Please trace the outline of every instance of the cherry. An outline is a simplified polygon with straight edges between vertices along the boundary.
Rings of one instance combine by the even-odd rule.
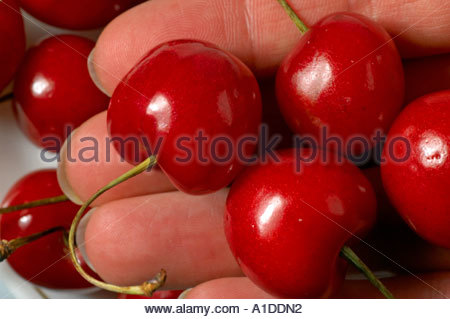
[[[0,93],[12,79],[23,56],[25,51],[25,34],[23,20],[18,6],[15,0],[4,0],[0,2],[0,82]]]
[[[237,58],[211,44],[192,40],[177,40],[162,44],[149,52],[128,74],[114,91],[108,111],[108,127],[110,135],[114,138],[134,138],[140,142],[140,156],[134,156],[133,142],[124,150],[116,143],[116,148],[131,164],[148,157],[149,145],[154,152],[159,141],[164,141],[158,152],[158,164],[180,190],[193,194],[199,194],[215,191],[229,184],[243,167],[242,162],[238,158],[238,139],[250,135],[256,137],[261,119],[261,99],[257,82],[250,70]],[[256,140],[252,143],[243,143],[243,153],[246,157],[254,151]],[[217,146],[215,155],[211,151],[215,141]],[[203,138],[203,146],[199,147],[198,142]],[[227,142],[233,143],[228,147]],[[199,155],[199,148],[203,154]]]
[[[15,98],[13,102],[17,120],[24,133],[37,145],[57,151],[66,138],[68,126],[75,128],[94,115],[107,109],[109,98],[99,90],[92,81],[89,75],[87,65],[87,57],[95,44],[92,40],[72,35],[63,35],[46,39],[37,46],[28,51],[18,71],[14,87]],[[52,139],[42,140],[47,137]]]
[[[65,244],[63,232],[59,231],[41,238],[18,249],[8,258],[8,264],[21,276],[32,283],[50,288],[65,289],[71,289],[91,287],[92,286],[78,274],[72,263]],[[55,227],[69,228],[73,218],[79,207],[70,202],[65,202],[43,207],[39,207],[18,211],[0,216],[0,233],[2,239],[7,240],[28,236]],[[40,170],[27,175],[17,182],[9,191],[2,203],[3,207],[31,201],[36,199],[58,195],[62,193],[58,184],[55,170]],[[78,253],[80,261],[86,270],[92,273],[88,268]]]
[[[19,0],[21,6],[33,16],[49,24],[66,29],[81,30],[98,28],[104,26],[118,15],[132,7],[144,1],[144,0],[55,0]]]
[[[358,168],[347,162],[341,164],[331,160],[326,164],[316,160],[322,157],[321,152],[317,151],[316,159],[300,168],[300,172],[296,173],[296,158],[291,151],[279,153],[280,163],[272,162],[249,167],[234,181],[227,199],[225,218],[225,231],[230,248],[244,273],[261,288],[278,297],[291,298],[310,298],[327,297],[335,292],[345,275],[346,263],[339,255],[342,248],[351,238],[353,233],[360,237],[368,232],[375,220],[376,202],[374,192],[369,182]],[[315,150],[303,148],[300,152],[301,158],[309,158],[314,155]]]
[[[425,239],[435,244],[450,248],[450,198],[448,194],[450,187],[450,90],[446,90],[427,95],[415,100],[404,109],[394,122],[388,135],[387,143],[384,152],[387,161],[382,167],[382,177],[385,188],[393,204],[409,226]]]
[[[374,166],[367,168],[363,169],[362,172],[370,182],[375,192],[377,203],[377,223],[384,226],[397,226],[404,225],[403,220],[397,212],[395,208],[390,201],[384,187],[382,180],[381,174],[381,170],[380,166]]]
[[[150,297],[143,296],[137,295],[118,294],[118,299],[177,299],[179,296],[183,291],[184,290],[167,290],[165,291],[157,291]]]
[[[401,108],[404,96],[404,78],[401,60],[397,50],[389,35],[381,26],[361,15],[343,12],[332,14],[322,19],[305,32],[296,47],[283,61],[278,71],[276,85],[277,95],[282,113],[293,131],[299,134],[313,135],[323,147],[321,136],[322,127],[329,127],[328,135],[336,135],[346,142],[356,135],[365,138],[369,141],[378,129],[387,131]],[[358,153],[362,150],[355,147],[354,152]]]
[[[279,142],[276,146],[276,149],[281,149],[293,147],[294,134],[287,125],[280,110],[276,97],[275,88],[275,78],[269,77],[271,78],[259,79],[259,85],[261,90],[262,102],[262,124],[266,125],[268,131],[267,140],[268,144],[272,138],[279,137]]]

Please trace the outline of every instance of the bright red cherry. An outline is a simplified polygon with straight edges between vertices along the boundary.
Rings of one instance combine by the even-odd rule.
[[[120,146],[115,145],[128,161],[133,162],[137,161],[133,151],[133,144],[141,150],[140,159],[147,156],[145,150],[151,148],[154,152],[159,141],[163,141],[158,153],[158,162],[160,166],[179,189],[188,193],[197,194],[215,191],[227,185],[232,181],[243,166],[242,158],[250,155],[255,148],[258,129],[261,119],[261,99],[257,82],[250,70],[237,58],[211,44],[190,40],[178,40],[162,44],[149,52],[128,74],[114,91],[108,111],[108,127],[110,135],[115,138],[134,138],[135,143],[127,143],[131,147],[122,152]],[[239,141],[251,134],[255,140],[239,145]],[[240,145],[244,156],[238,154]]]
[[[348,163],[340,164],[331,159],[327,165],[318,160],[322,155],[318,152],[313,162],[302,165],[299,173],[296,172],[296,159],[291,152],[280,154],[280,163],[259,164],[246,169],[233,184],[227,199],[225,218],[225,231],[229,245],[241,268],[246,275],[259,286],[273,295],[286,298],[316,298],[330,296],[337,289],[345,274],[346,262],[339,256],[341,248],[352,238],[352,233],[361,236],[366,233],[375,221],[376,199],[371,185],[358,168]],[[313,150],[305,149],[300,153],[303,159],[314,155]]]
[[[62,232],[55,232],[17,249],[7,260],[14,270],[25,279],[35,284],[49,288],[64,289],[71,289],[91,287],[91,285],[80,276],[74,267],[65,245]],[[22,210],[0,216],[0,238],[7,240],[26,236],[50,229],[54,227],[64,227],[68,230],[79,207],[70,202],[62,203]],[[55,170],[40,170],[27,175],[17,182],[10,190],[2,202],[2,207],[10,206],[50,197],[57,196],[63,194],[58,184]],[[92,274],[80,257],[84,269]]]
[[[4,0],[0,2],[0,55],[0,93],[12,79],[23,56],[25,51],[25,36],[23,20],[18,6],[15,0]]]
[[[79,30],[99,28],[104,26],[121,13],[138,4],[145,0],[37,0],[19,0],[21,6],[32,15],[42,21],[55,26],[68,29]]]
[[[370,140],[376,130],[381,129],[387,132],[392,122],[401,109],[404,95],[404,78],[401,60],[393,41],[385,30],[379,25],[365,17],[351,13],[336,13],[322,19],[303,35],[295,48],[283,61],[278,71],[276,87],[278,100],[284,117],[295,133],[312,135],[318,139],[318,143],[322,144],[321,131],[324,126],[328,127],[327,135],[336,135],[342,138],[344,143],[356,135]]]
[[[179,296],[183,291],[184,290],[169,290],[165,291],[157,291],[151,296],[153,297],[148,297],[140,295],[134,295],[120,294],[118,295],[118,299],[177,299]]]
[[[87,57],[95,44],[92,40],[72,35],[62,35],[46,39],[37,46],[28,51],[18,71],[14,87],[14,106],[18,123],[26,135],[36,144],[43,147],[56,148],[56,137],[61,145],[67,136],[67,126],[75,128],[94,115],[107,109],[109,98],[98,89],[90,78],[87,66]],[[42,141],[47,137],[53,137],[49,140]]]
[[[427,95],[412,102],[403,110],[392,125],[384,151],[386,162],[382,167],[382,176],[386,191],[395,207],[406,222],[422,237],[435,244],[450,248],[450,197],[448,193],[450,189],[450,90],[446,90]]]

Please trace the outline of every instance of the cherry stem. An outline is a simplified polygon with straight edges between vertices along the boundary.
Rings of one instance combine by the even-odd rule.
[[[344,246],[341,250],[341,255],[348,261],[361,271],[371,283],[374,286],[388,299],[394,299],[393,295],[388,289],[374,274],[368,267],[356,254],[350,247]]]
[[[165,270],[163,269],[152,279],[141,284],[143,285],[122,287],[110,284],[97,280],[86,273],[79,263],[75,253],[75,235],[76,229],[85,211],[89,206],[93,202],[100,196],[107,191],[112,188],[131,178],[140,174],[156,164],[156,157],[152,156],[141,163],[100,189],[90,198],[83,204],[77,213],[71,225],[68,240],[68,244],[72,261],[76,269],[82,277],[92,284],[98,287],[109,291],[126,294],[151,296],[155,291],[164,285],[167,276]]]
[[[294,23],[295,23],[297,27],[300,31],[303,34],[309,30],[310,29],[306,26],[293,9],[288,3],[287,0],[277,0],[289,16]]]
[[[41,199],[34,201],[17,205],[3,208],[0,208],[0,215],[2,214],[9,213],[25,209],[48,205],[55,204],[67,201],[70,199],[65,195],[60,195],[58,196],[49,198]]]
[[[1,97],[0,98],[0,103],[2,103],[6,101],[10,100],[14,97],[13,93],[10,93],[5,95]]]
[[[10,240],[0,240],[0,262],[5,260],[19,248],[52,233],[66,230],[62,227],[55,227],[50,229],[37,233],[24,237],[14,239]]]

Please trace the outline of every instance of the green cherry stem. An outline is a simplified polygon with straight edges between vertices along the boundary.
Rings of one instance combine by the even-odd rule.
[[[21,210],[26,209],[42,206],[60,203],[63,202],[67,201],[70,199],[65,195],[59,195],[59,196],[48,198],[41,199],[34,201],[17,205],[7,207],[3,208],[0,208],[0,215],[3,214],[9,213]]]
[[[0,240],[0,262],[5,260],[15,251],[19,248],[27,244],[37,240],[47,235],[60,231],[64,231],[64,227],[56,227],[37,233],[24,237],[14,239],[10,240]]]
[[[302,34],[309,30],[309,29],[298,16],[291,6],[288,4],[287,0],[277,0],[289,16],[293,22],[294,22]]]
[[[373,273],[368,267],[355,253],[350,247],[344,246],[341,250],[341,256],[343,257],[361,271],[371,283],[374,286],[388,299],[394,299],[393,295],[388,289]]]
[[[107,191],[131,178],[140,174],[156,164],[156,157],[152,156],[141,163],[100,189],[81,206],[74,219],[71,226],[68,238],[68,244],[72,261],[76,269],[82,277],[92,284],[100,288],[113,292],[137,295],[143,295],[150,296],[165,283],[166,277],[166,271],[162,269],[154,278],[138,286],[132,286],[122,287],[105,283],[94,278],[85,272],[79,263],[75,253],[75,235],[76,229],[84,212],[89,206],[93,202],[100,196]]]

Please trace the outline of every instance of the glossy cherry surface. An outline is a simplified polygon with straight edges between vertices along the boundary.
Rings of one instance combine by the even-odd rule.
[[[25,279],[35,284],[49,288],[64,289],[86,288],[92,286],[80,276],[73,266],[65,245],[62,232],[55,232],[18,249],[6,260],[16,272]],[[30,235],[55,227],[64,227],[68,229],[79,207],[70,202],[65,202],[57,204],[22,210],[0,216],[0,238],[9,240]],[[58,184],[55,170],[42,170],[28,174],[16,183],[9,191],[2,203],[2,208],[39,199],[57,196],[63,194]],[[82,261],[84,268],[91,273]]]
[[[145,157],[146,144],[151,145],[151,149],[155,150],[158,139],[162,138],[164,143],[158,151],[158,164],[180,190],[194,194],[211,192],[222,188],[231,182],[243,166],[237,155],[238,143],[241,138],[250,135],[257,136],[261,117],[261,99],[257,82],[250,70],[237,58],[211,44],[190,40],[177,40],[160,45],[149,52],[129,73],[114,91],[108,111],[108,127],[110,136],[117,138],[140,138],[141,160]],[[248,156],[254,151],[256,140],[252,143],[243,143],[243,154]],[[127,148],[124,157],[131,162],[136,162],[132,145],[131,149]],[[203,136],[203,146],[199,148],[199,131]],[[203,154],[199,156],[199,149],[203,150]],[[231,147],[226,145],[227,141],[231,143]]]
[[[153,297],[149,297],[138,295],[134,295],[120,294],[118,295],[118,299],[177,299],[179,296],[183,291],[184,290],[169,290],[165,291],[157,291],[151,296]]]
[[[33,16],[46,23],[62,28],[78,30],[98,28],[104,26],[114,18],[123,12],[145,0],[37,0],[19,0],[22,7]]]
[[[0,82],[0,93],[12,79],[23,56],[25,51],[25,36],[23,20],[18,6],[15,0],[4,0],[0,2]]]
[[[225,230],[229,245],[244,273],[259,286],[275,296],[287,298],[317,298],[330,296],[337,288],[345,276],[346,263],[339,255],[341,249],[352,237],[351,233],[360,236],[368,231],[375,219],[376,200],[371,185],[358,168],[348,163],[342,164],[331,162],[325,165],[318,160],[302,167],[299,174],[295,172],[295,157],[289,152],[280,156],[281,163],[260,164],[246,169],[233,184],[227,199],[225,218]],[[310,157],[312,151],[305,148],[300,155]]]
[[[316,137],[321,145],[320,133],[323,126],[328,126],[328,135],[338,135],[345,142],[355,135],[370,139],[377,129],[387,131],[402,105],[404,94],[404,78],[401,60],[393,41],[382,27],[365,17],[351,13],[336,13],[322,19],[303,35],[295,48],[283,61],[278,71],[276,87],[281,110],[292,130],[299,134],[307,134]]]
[[[94,115],[107,109],[109,98],[98,89],[90,78],[87,66],[87,57],[95,44],[92,40],[72,35],[62,35],[46,39],[37,46],[28,51],[18,71],[14,87],[14,106],[17,120],[24,133],[38,146],[53,148],[55,144],[54,140],[42,141],[46,137],[57,138],[62,146],[67,134],[66,125],[75,128]]]
[[[415,100],[406,107],[396,119],[389,133],[387,143],[384,152],[387,161],[382,167],[382,178],[387,192],[392,202],[405,221],[421,236],[435,244],[450,248],[450,197],[448,193],[450,189],[450,89],[430,94]],[[408,143],[402,141],[392,142],[397,138],[407,139]]]

